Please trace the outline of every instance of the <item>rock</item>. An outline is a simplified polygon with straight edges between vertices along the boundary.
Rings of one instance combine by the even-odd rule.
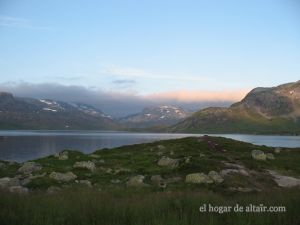
[[[6,187],[10,185],[8,185],[9,183],[11,178],[7,177],[2,177],[4,178],[0,178],[0,186],[1,188],[5,188]]]
[[[267,171],[271,174],[274,179],[274,181],[279,185],[277,186],[284,187],[293,187],[300,186],[300,179],[288,176],[281,175],[274,171],[271,170]]]
[[[225,169],[223,170],[219,173],[223,176],[226,176],[233,173],[237,173],[242,175],[245,176],[249,176],[249,173],[244,169]]]
[[[85,185],[89,187],[92,187],[92,183],[88,180],[79,180],[78,183],[81,184]]]
[[[38,171],[42,169],[42,166],[34,162],[25,162],[18,170],[18,172],[26,174],[30,174],[30,173]]]
[[[222,183],[224,180],[222,176],[218,173],[214,171],[210,171],[208,174],[209,178],[210,178],[216,183]]]
[[[79,162],[76,162],[73,167],[76,168],[82,168],[90,170],[92,172],[94,172],[96,169],[95,163],[94,163],[91,161],[83,161]]]
[[[158,161],[158,165],[164,167],[177,168],[179,165],[179,161],[178,159],[174,159],[164,156]]]
[[[198,184],[205,183],[209,184],[213,183],[213,180],[208,177],[208,176],[203,173],[191,173],[193,174],[188,174],[186,177],[186,183],[194,183]]]
[[[267,159],[270,160],[275,160],[275,158],[273,154],[271,153],[267,153],[266,156]]]
[[[32,180],[38,178],[43,177],[47,174],[45,173],[41,174],[35,175],[30,174],[24,177],[21,177],[20,179],[20,183],[22,186],[26,185],[32,181]]]
[[[190,163],[191,159],[191,156],[187,156],[186,158],[185,156],[185,162],[186,164]]]
[[[160,150],[165,150],[166,148],[166,147],[162,145],[158,145],[157,148]]]
[[[200,152],[199,157],[205,157],[205,154],[201,153]]]
[[[143,182],[145,177],[142,175],[136,175],[138,176],[134,176],[129,179],[126,183],[127,187],[143,187],[148,185]]]
[[[223,162],[225,166],[231,168],[229,169],[225,169],[220,172],[221,176],[225,176],[235,173],[245,176],[249,176],[249,174],[246,169],[245,166],[239,164],[233,163]]]
[[[263,151],[259,150],[253,150],[251,153],[253,159],[258,160],[266,160],[267,156],[266,155]]]
[[[96,159],[102,157],[96,154],[90,154],[90,158],[91,157]]]
[[[19,186],[20,184],[19,180],[20,179],[16,178],[2,177],[4,178],[0,178],[0,188],[8,188],[12,186]]]
[[[152,183],[159,184],[162,180],[163,182],[163,177],[162,179],[161,175],[154,175],[152,176],[151,177],[151,182],[154,182]]]
[[[68,151],[65,151],[55,154],[55,158],[56,157],[60,160],[68,160],[69,158],[68,153],[69,155]]]
[[[119,179],[112,179],[110,182],[114,184],[117,184],[121,182]]]
[[[274,153],[279,154],[281,152],[281,148],[277,147],[276,149],[275,147]]]
[[[52,172],[49,176],[49,177],[58,181],[67,182],[71,181],[76,179],[77,177],[74,173],[70,172],[64,173],[56,172]]]
[[[59,156],[59,160],[68,160],[69,159],[68,155],[64,155],[66,154],[62,155]]]
[[[23,194],[27,194],[28,192],[28,188],[20,186],[11,186],[9,189],[10,192],[14,193]]]
[[[47,194],[53,194],[61,190],[61,188],[54,186],[50,186],[47,190]]]

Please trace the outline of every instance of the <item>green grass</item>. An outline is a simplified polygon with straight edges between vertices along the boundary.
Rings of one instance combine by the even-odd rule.
[[[287,192],[278,191],[265,194],[243,194],[232,196],[227,196],[221,195],[211,192],[149,193],[142,190],[129,190],[113,192],[103,192],[95,190],[79,189],[70,189],[51,195],[47,195],[39,193],[23,196],[1,193],[0,204],[0,224],[3,225],[74,225],[104,225],[194,225],[198,224],[215,225],[227,224],[236,225],[254,224],[257,225],[295,225],[300,223],[300,195],[299,190],[291,190]],[[236,213],[234,212],[221,214],[208,212],[204,213],[200,213],[198,209],[204,204],[210,204],[216,206],[235,206],[236,203],[243,206],[251,204],[257,205],[262,204],[266,206],[285,206],[287,211],[280,213]]]
[[[190,137],[180,139],[160,141],[152,143],[134,145],[96,151],[98,158],[75,151],[68,151],[69,159],[62,161],[53,156],[33,160],[42,165],[43,169],[34,173],[34,175],[46,173],[46,176],[34,179],[26,185],[30,190],[29,195],[19,195],[0,191],[0,225],[7,225],[19,224],[26,225],[70,225],[77,224],[92,225],[129,224],[162,225],[209,224],[214,225],[228,224],[295,225],[300,223],[300,194],[299,189],[284,189],[277,186],[270,175],[265,172],[268,168],[284,174],[296,177],[300,177],[300,149],[282,149],[281,153],[275,154],[275,160],[259,161],[251,159],[251,150],[259,149],[267,153],[273,153],[275,148],[264,146],[257,146],[252,144],[219,137],[210,137],[202,138]],[[255,171],[255,175],[247,177],[239,174],[233,174],[226,177],[224,182],[220,184],[185,184],[185,176],[190,173],[202,172],[207,173],[212,170],[219,172],[227,167],[223,162],[227,162],[244,165],[248,171]],[[227,214],[201,213],[197,210],[203,203],[215,205],[260,204],[288,207],[286,213],[231,213]],[[94,187],[89,188],[78,184],[74,181],[68,182],[59,182],[52,179],[48,176],[53,171],[62,172],[72,171],[76,175],[78,180],[90,180]],[[166,179],[176,177],[182,177],[180,181],[173,183],[169,183],[166,189],[161,189],[150,181],[151,176],[159,174]],[[126,188],[126,181],[131,177],[140,174],[145,175],[146,188]],[[179,159],[179,167],[174,169],[157,166],[157,161],[163,156]],[[73,168],[74,162],[94,160],[98,169],[94,172],[84,169]],[[0,177],[18,175],[19,164],[6,164],[5,168],[0,169]],[[45,192],[51,186],[63,188],[58,192],[50,195]],[[261,191],[254,191],[250,193],[242,193],[236,190],[240,188],[249,188]],[[111,183],[111,179],[118,179],[122,182],[117,184]],[[185,162],[186,157],[190,157],[190,162]],[[210,142],[215,143],[217,147],[212,147]],[[164,145],[163,149],[159,149],[159,145]],[[118,173],[120,169],[124,171]]]
[[[121,186],[125,188],[126,181],[129,177],[140,174],[146,176],[146,183],[151,185],[150,176],[158,174],[164,178],[181,177],[182,181],[171,185],[172,190],[185,190],[188,188],[184,180],[185,176],[190,173],[202,172],[207,173],[213,170],[218,172],[226,168],[223,162],[229,162],[243,165],[250,170],[255,170],[261,173],[265,180],[269,181],[270,177],[262,172],[268,169],[275,170],[283,174],[294,176],[300,176],[300,154],[299,149],[283,149],[280,154],[275,154],[275,160],[259,161],[251,159],[251,151],[254,149],[259,149],[270,153],[274,152],[274,148],[263,146],[257,146],[247,143],[219,137],[210,137],[207,139],[219,145],[217,149],[212,149],[206,140],[193,137],[188,138],[160,141],[154,143],[125,146],[113,149],[101,150],[95,152],[100,158],[95,159],[88,155],[74,151],[69,151],[69,160],[58,160],[55,156],[50,156],[35,160],[34,161],[42,165],[43,169],[34,173],[34,175],[46,173],[47,175],[54,171],[59,172],[64,172],[71,171],[76,174],[79,180],[89,180],[94,184],[106,188],[107,185],[111,186],[111,179],[118,179],[122,182],[114,186]],[[67,184],[57,182],[46,176],[34,180],[26,186],[29,188],[39,190],[44,190],[51,186],[63,186]],[[157,165],[157,161],[162,157],[159,153],[168,157],[179,159],[179,167],[174,169],[166,167],[161,167]],[[78,161],[87,161],[94,160],[98,169],[94,172],[84,169],[73,168],[74,163]],[[1,177],[7,176],[12,177],[18,174],[17,169],[21,166],[15,163],[0,170]],[[232,183],[227,182],[227,189],[235,184],[234,179],[240,179],[236,174],[231,176]],[[190,163],[185,163],[186,157],[190,157]],[[162,144],[165,148],[161,150],[157,147]],[[75,185],[75,182],[69,182],[68,185]],[[208,188],[215,188],[213,184]],[[122,172],[117,173],[121,168]],[[112,172],[105,172],[110,169]],[[201,158],[200,154],[204,154]],[[255,183],[257,181],[251,180]],[[220,150],[226,150],[225,152]]]
[[[297,135],[300,133],[300,126],[299,122],[289,118],[280,117],[276,117],[269,119],[254,111],[237,108],[210,108],[202,110],[196,113],[190,117],[183,121],[175,125],[168,128],[169,131],[174,132],[201,133],[209,133],[213,134],[218,133],[233,133],[256,134],[279,134],[284,135],[288,134]]]

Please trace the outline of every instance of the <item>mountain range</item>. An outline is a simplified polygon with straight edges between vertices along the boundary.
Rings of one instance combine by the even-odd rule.
[[[142,112],[119,119],[119,122],[123,124],[125,126],[131,128],[147,128],[157,126],[166,126],[173,125],[188,117],[191,114],[187,112],[183,109],[184,108],[166,105],[161,105],[163,106],[145,108]]]
[[[217,133],[241,133],[290,134],[300,134],[300,81],[292,83],[284,84],[276,87],[268,88],[256,88],[249,92],[241,101],[234,104],[227,108],[220,107],[206,108],[195,113],[190,117],[169,128],[169,131],[174,132],[194,132]]]
[[[81,103],[69,103],[51,100],[49,99],[39,99],[15,97],[10,93],[0,92],[0,128],[3,129],[70,129],[74,130],[79,129],[86,129],[113,130],[120,129],[119,125],[108,115],[105,114],[101,111],[91,106]]]
[[[229,108],[221,107],[214,107],[206,108],[192,114],[179,107],[166,105],[145,108],[142,112],[122,118],[114,118],[104,113],[98,108],[83,103],[69,102],[65,102],[48,99],[41,99],[14,97],[12,93],[0,92],[0,129],[61,129],[80,130],[84,129],[105,130],[128,130],[137,129],[141,131],[153,130],[163,132],[211,133],[238,133],[261,134],[300,134],[300,81],[292,83],[284,84],[276,87],[266,88],[256,88],[251,91],[239,102],[232,104]]]

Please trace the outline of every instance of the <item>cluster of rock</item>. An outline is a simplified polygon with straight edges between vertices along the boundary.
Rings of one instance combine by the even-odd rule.
[[[158,163],[158,166],[164,167],[168,167],[173,169],[178,167],[179,165],[179,159],[173,159],[166,156],[163,156],[163,157],[159,159],[157,165]]]
[[[58,171],[53,171],[47,174],[45,173],[39,174],[37,173],[43,169],[41,165],[35,162],[27,162],[22,164],[18,170],[18,174],[14,178],[6,177],[0,178],[0,188],[8,190],[11,192],[22,193],[27,193],[28,191],[26,185],[36,178],[47,176],[47,177],[56,181],[62,186],[69,182],[70,182],[90,187],[94,186],[90,180],[82,180],[78,179],[77,175],[70,171],[72,167],[76,174],[77,169],[83,169],[93,173],[97,172],[102,173],[107,173],[111,176],[122,174],[132,174],[133,171],[127,168],[109,168],[98,164],[105,164],[104,158],[100,160],[101,156],[96,154],[90,154],[91,160],[89,161],[79,161],[79,156],[77,162],[70,166],[65,168],[64,172]],[[179,182],[184,179],[185,183],[194,184],[219,184],[224,182],[224,178],[232,174],[237,174],[250,177],[248,176],[255,174],[254,172],[246,168],[238,162],[233,163],[223,162],[224,169],[219,172],[211,171],[209,173],[197,172],[188,174],[184,177],[177,176],[177,177],[165,178],[161,175],[157,174],[150,177],[146,175],[131,175],[131,177],[127,176],[127,180],[119,177],[111,177],[109,183],[116,185],[125,185],[132,188],[155,186],[162,190],[167,188],[170,183]],[[176,158],[174,151],[171,150],[162,145],[158,145],[155,147],[150,149],[150,151],[156,151],[157,159],[155,162],[157,166],[172,170],[184,165],[198,162],[190,156],[181,157]],[[300,179],[280,175],[272,170],[268,172],[279,186],[286,187],[300,186]],[[253,150],[251,153],[251,157],[256,160],[275,160],[273,153],[266,153],[261,150]],[[59,160],[69,160],[69,151],[63,151],[54,156]],[[231,189],[241,192],[248,192],[252,188],[234,187]],[[57,187],[52,186],[48,188],[48,193],[53,193],[61,189]],[[278,154],[282,151],[279,147],[274,149],[274,154]],[[0,169],[6,167],[5,163],[0,162]],[[217,150],[218,145],[213,143],[209,143]],[[206,157],[204,153],[199,153],[201,158]],[[84,173],[88,176],[92,176],[92,173]]]
[[[28,193],[28,188],[24,187],[24,185],[28,184],[32,180],[38,178],[38,177],[42,177],[46,175],[45,173],[38,175],[32,175],[33,172],[41,171],[42,167],[42,166],[34,162],[26,162],[22,164],[22,165],[18,170],[19,175],[16,175],[16,176],[12,178],[10,177],[6,177],[0,178],[0,188],[7,190],[11,191],[9,192],[19,193],[21,194]]]
[[[18,170],[18,172],[25,174],[30,174],[34,172],[38,171],[42,169],[42,166],[34,162],[25,162]]]
[[[68,153],[69,155],[68,151],[64,151],[59,153],[58,153],[54,155],[56,157],[60,160],[68,160],[69,158],[69,157]]]
[[[95,159],[101,158],[101,156],[96,154],[90,154],[89,156]]]
[[[300,179],[293,177],[282,175],[281,175],[275,171],[269,170],[268,171],[272,177],[273,177],[275,182],[276,182],[278,186],[283,187],[289,187],[287,188],[293,187],[300,186]]]
[[[262,160],[264,161],[268,159],[269,160],[274,160],[275,158],[273,154],[271,153],[266,153],[260,150],[252,150],[251,155],[253,159],[258,160]]]
[[[0,179],[0,188],[8,190],[11,192],[23,193],[27,193],[28,191],[28,189],[24,187],[21,186],[20,181],[18,178],[14,178],[5,177],[1,178]]]
[[[95,163],[91,161],[79,161],[81,162],[76,162],[73,167],[76,168],[88,169],[89,170],[92,172],[94,172],[96,169]]]
[[[67,182],[74,181],[75,179],[75,182],[80,184],[84,184],[88,186],[91,186],[91,182],[87,180],[76,180],[77,179],[77,175],[76,175],[72,172],[64,172],[66,173],[57,172],[53,171],[55,172],[51,172],[49,176],[50,178],[60,182]],[[75,165],[74,163],[73,168],[78,168],[87,169],[91,171],[92,172],[94,172],[96,169],[95,163],[91,161],[81,161],[79,162],[75,162]]]
[[[126,183],[127,187],[144,187],[148,185],[144,183],[145,176],[141,175],[137,175],[135,176],[134,176],[130,178],[129,179]]]
[[[220,173],[223,177],[227,176],[231,174],[239,174],[244,176],[248,176],[250,175],[246,168],[242,165],[233,163],[223,162],[226,167],[226,169],[223,169]]]
[[[208,184],[217,183],[222,183],[224,180],[222,176],[218,173],[215,171],[210,171],[207,175],[203,173],[196,173],[188,174],[186,177],[186,183],[202,184],[204,183]]]
[[[76,179],[77,177],[74,173],[70,172],[63,173],[57,172],[54,172],[50,173],[49,177],[55,180],[62,182],[68,182]]]
[[[166,188],[168,184],[178,182],[182,180],[182,178],[180,177],[173,177],[165,179],[160,175],[152,175],[150,179],[151,183],[158,187],[162,189],[164,189]],[[148,183],[147,185],[144,181],[146,177],[143,175],[135,175],[137,176],[130,177],[126,183],[127,187],[146,187],[150,185]]]

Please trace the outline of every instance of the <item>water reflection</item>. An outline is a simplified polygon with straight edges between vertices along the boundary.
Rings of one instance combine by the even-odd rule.
[[[86,153],[92,152],[98,149],[116,147],[126,145],[150,142],[157,140],[171,139],[192,136],[202,136],[202,134],[169,134],[147,133],[106,132],[93,131],[0,131],[0,155],[0,159],[7,160],[24,161],[50,155],[65,149],[79,150]],[[252,143],[260,145],[288,147],[300,147],[300,136],[272,136],[227,134],[228,135],[216,135]]]

